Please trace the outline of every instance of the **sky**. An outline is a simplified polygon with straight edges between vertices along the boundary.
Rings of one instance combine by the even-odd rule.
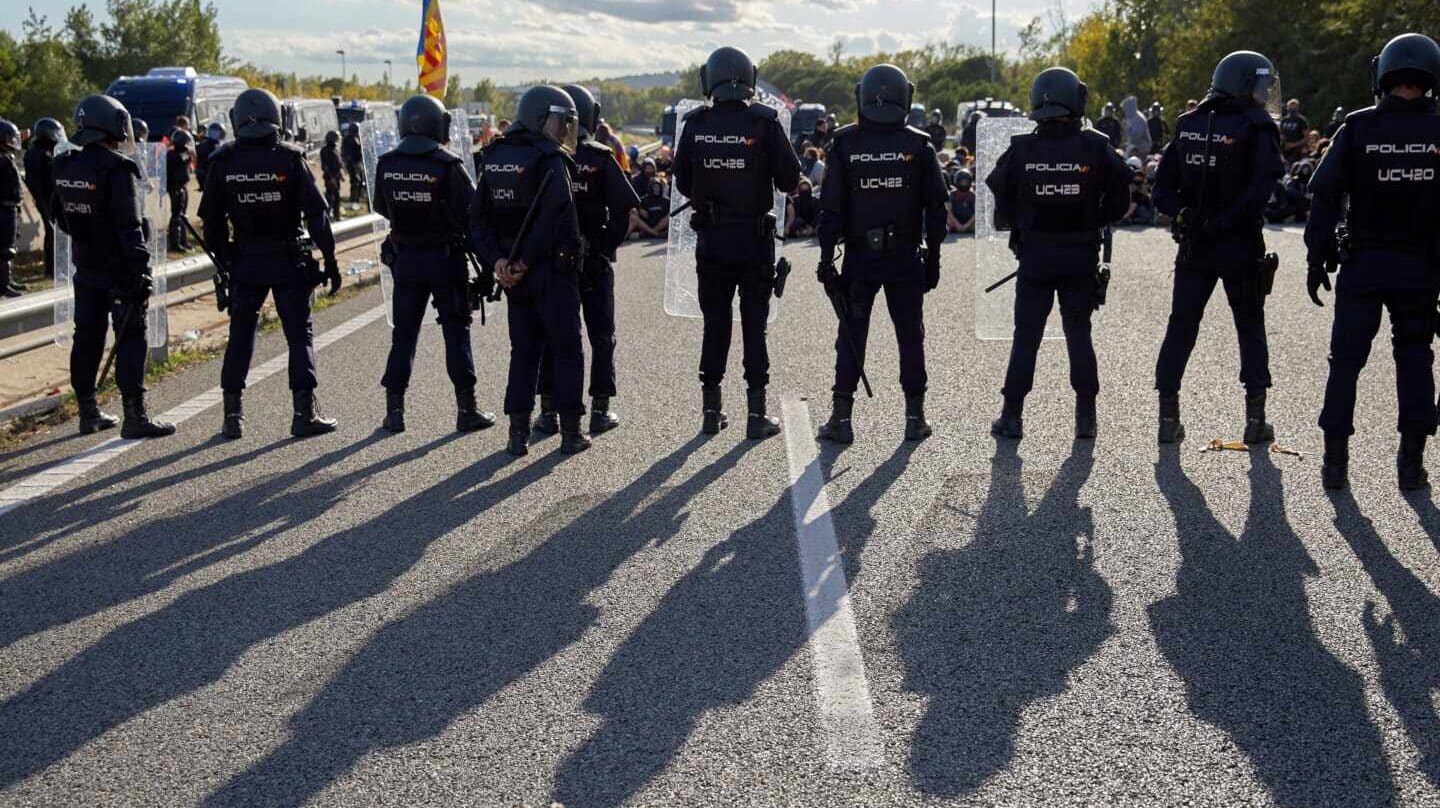
[[[557,81],[666,71],[698,63],[716,46],[740,46],[757,59],[774,50],[790,48],[823,54],[837,38],[844,40],[847,55],[862,55],[944,41],[990,47],[990,6],[982,0],[831,0],[815,3],[786,0],[441,0],[450,54],[450,71],[471,84],[486,76],[502,84],[543,78]],[[396,78],[413,79],[421,0],[215,0],[226,54],[269,68],[309,75],[339,75],[340,59],[335,50],[346,49],[346,70],[368,80],[381,78],[385,59],[393,60]],[[1000,50],[1014,49],[1018,29],[1037,15],[1048,19],[1058,9],[1071,21],[1098,4],[1100,0],[998,0],[997,37]],[[67,9],[81,0],[10,0],[0,4],[0,27],[18,34],[28,6],[58,24]],[[83,0],[103,18],[104,0]]]

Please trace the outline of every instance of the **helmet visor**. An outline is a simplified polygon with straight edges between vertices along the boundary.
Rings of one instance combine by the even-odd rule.
[[[1281,90],[1280,77],[1277,71],[1262,67],[1257,68],[1252,93],[1252,97],[1257,106],[1262,107],[1274,120],[1279,120],[1283,115],[1282,102],[1283,95]]]
[[[573,153],[578,145],[578,136],[579,124],[577,112],[571,108],[555,105],[550,107],[544,126],[544,135],[549,138],[567,150]]]

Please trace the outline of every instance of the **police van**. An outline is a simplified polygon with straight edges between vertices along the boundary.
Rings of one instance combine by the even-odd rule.
[[[374,101],[353,100],[334,106],[342,130],[353,124],[358,124],[365,120],[379,119],[388,114],[392,121],[398,122],[398,109],[393,103]]]
[[[159,141],[167,137],[174,127],[176,118],[183,115],[190,119],[192,132],[203,132],[210,123],[219,122],[229,128],[228,114],[235,100],[249,86],[242,78],[200,74],[192,67],[158,67],[150,69],[145,76],[122,76],[110,84],[105,93],[121,102],[133,118],[145,121],[149,128],[149,140]]]
[[[282,138],[304,149],[308,156],[317,153],[322,146],[327,132],[339,130],[338,114],[333,103],[327,99],[286,98],[282,102]]]

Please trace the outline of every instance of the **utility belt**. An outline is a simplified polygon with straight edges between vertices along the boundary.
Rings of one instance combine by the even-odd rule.
[[[860,233],[847,235],[845,245],[848,250],[879,253],[883,252],[909,254],[918,254],[920,247],[920,239],[910,234],[901,233],[896,225],[891,224],[866,230]]]
[[[1342,264],[1358,253],[1377,251],[1414,255],[1440,261],[1440,237],[1425,241],[1397,241],[1379,238],[1357,237],[1350,234],[1343,225],[1337,232],[1337,257]]]
[[[715,202],[711,201],[700,202],[692,200],[690,204],[693,210],[690,219],[690,227],[697,232],[725,225],[749,225],[754,228],[756,238],[763,241],[773,238],[777,231],[777,222],[775,214],[770,211],[759,214],[726,214],[720,212]]]
[[[301,239],[297,237],[285,238],[248,237],[241,233],[239,238],[231,242],[229,251],[231,255],[238,257],[248,257],[282,255],[297,256],[307,252]]]
[[[1052,232],[1031,230],[1025,230],[1019,241],[1024,244],[1053,247],[1086,247],[1099,248],[1102,239],[1099,231],[1087,230],[1078,231],[1056,231]]]

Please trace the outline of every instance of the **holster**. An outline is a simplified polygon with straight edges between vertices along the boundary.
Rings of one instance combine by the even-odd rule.
[[[717,208],[714,202],[708,201],[698,201],[692,200],[691,205],[692,211],[689,222],[691,228],[697,232],[719,225],[719,217]]]
[[[1271,252],[1266,254],[1258,261],[1257,290],[1262,299],[1272,293],[1275,274],[1279,265],[1279,259],[1277,253]]]
[[[396,262],[396,247],[391,237],[387,236],[382,242],[380,246],[380,259],[382,264],[387,267],[394,269]]]
[[[1097,311],[1107,302],[1108,288],[1111,278],[1110,266],[1102,264],[1096,270],[1093,281],[1093,310]]]

